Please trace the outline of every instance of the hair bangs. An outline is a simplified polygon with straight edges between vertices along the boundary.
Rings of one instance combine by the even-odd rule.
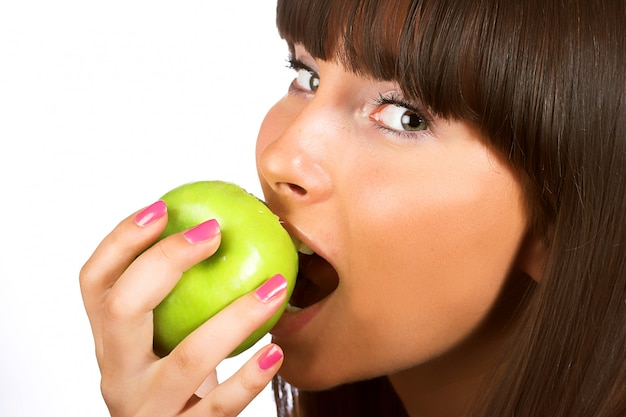
[[[427,3],[408,0],[279,0],[277,10],[277,24],[280,35],[286,40],[292,49],[294,44],[300,44],[315,58],[340,63],[352,72],[379,80],[397,82],[406,98],[416,101],[440,116],[463,119],[474,119],[475,113],[467,104],[464,96],[473,95],[467,88],[476,84],[463,57],[467,57],[468,41],[473,37],[467,36],[467,16],[462,19],[455,15],[433,16],[446,8],[430,7]],[[439,22],[436,26],[428,22]]]
[[[616,3],[575,2],[548,2],[537,0],[511,3],[499,0],[278,0],[277,23],[280,35],[291,45],[301,44],[317,59],[340,62],[349,71],[379,80],[396,82],[405,97],[441,118],[463,120],[473,123],[490,143],[518,170],[526,186],[529,201],[539,201],[542,213],[531,213],[533,227],[540,235],[547,232],[547,224],[554,216],[559,197],[563,161],[559,160],[557,148],[564,142],[553,138],[576,137],[578,131],[591,131],[590,125],[602,126],[601,120],[590,120],[590,115],[602,118],[594,105],[600,98],[594,96],[612,83],[599,68],[619,68],[623,37],[609,31],[610,20],[623,18],[623,9]],[[610,37],[608,44],[615,52],[597,49],[601,36]],[[569,69],[570,76],[564,77],[563,68]],[[596,32],[589,32],[591,26],[598,26]],[[585,46],[574,50],[573,44]],[[604,16],[602,21],[593,16]],[[574,98],[589,95],[582,100]]]

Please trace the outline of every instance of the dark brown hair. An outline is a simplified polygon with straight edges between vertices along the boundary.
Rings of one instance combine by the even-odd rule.
[[[339,62],[352,71],[378,79],[396,81],[407,98],[417,101],[442,118],[470,120],[509,161],[522,178],[530,211],[531,232],[543,239],[549,250],[544,276],[521,313],[507,357],[475,414],[481,416],[624,417],[626,413],[626,6],[622,0],[278,0],[277,21],[280,34],[289,44],[300,43],[316,58]],[[405,415],[383,412],[399,405],[384,377],[320,393],[304,393],[293,389],[295,416]],[[353,405],[372,398],[383,407],[369,414]],[[277,378],[276,393],[282,403],[291,389]]]

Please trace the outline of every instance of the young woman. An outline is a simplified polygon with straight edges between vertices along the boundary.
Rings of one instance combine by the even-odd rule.
[[[230,306],[183,341],[169,356],[160,359],[152,353],[151,311],[173,286],[182,271],[214,252],[219,244],[219,229],[205,224],[164,240],[139,256],[157,237],[167,221],[166,207],[159,201],[124,220],[101,244],[81,272],[82,292],[93,329],[102,376],[103,393],[113,416],[235,415],[274,377],[280,416],[568,416],[626,416],[626,144],[626,9],[621,1],[385,0],[278,0],[278,28],[291,50],[290,64],[297,73],[285,97],[269,111],[257,140],[257,167],[267,204],[284,220],[286,228],[315,254],[303,255],[297,288],[290,302],[294,308],[273,328],[274,342],[259,352],[230,380],[216,384],[213,368],[284,300],[283,282],[278,276]]]

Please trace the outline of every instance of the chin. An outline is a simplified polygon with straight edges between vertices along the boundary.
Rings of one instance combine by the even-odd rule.
[[[281,370],[278,374],[282,380],[286,382],[293,387],[303,391],[324,391],[346,383],[341,381],[332,381],[324,377],[318,378],[305,372],[293,373]]]
[[[278,374],[282,380],[286,382],[293,387],[305,391],[322,391],[334,388],[341,385],[367,380],[385,375],[385,373],[378,370],[362,370],[359,372],[351,372],[333,367],[328,368],[324,367],[316,369],[306,365],[308,361],[292,357],[290,362],[288,351],[286,351],[283,364]]]

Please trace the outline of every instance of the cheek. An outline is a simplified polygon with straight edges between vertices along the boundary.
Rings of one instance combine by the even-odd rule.
[[[354,275],[362,278],[357,282],[350,282],[352,293],[361,295],[353,297],[353,307],[364,324],[375,322],[387,340],[397,338],[397,346],[407,345],[407,354],[426,357],[435,355],[457,343],[475,329],[490,311],[507,276],[525,230],[526,221],[519,187],[512,177],[506,176],[492,179],[481,177],[471,184],[459,181],[430,189],[423,187],[421,192],[410,194],[398,189],[396,194],[378,196],[375,201],[365,201],[358,205],[362,208],[353,215],[369,228],[370,234],[378,239],[366,241],[356,239],[353,243]],[[374,294],[379,305],[372,309],[371,299]]]

